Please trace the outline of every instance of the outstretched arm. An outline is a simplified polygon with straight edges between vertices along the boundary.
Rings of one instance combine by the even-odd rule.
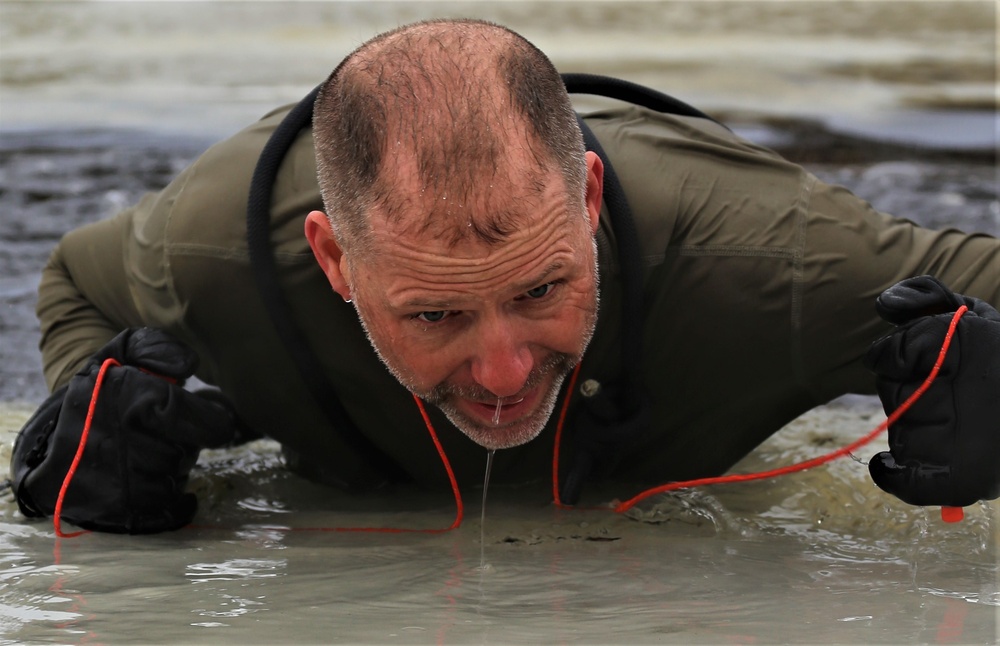
[[[861,362],[871,343],[890,331],[890,326],[877,315],[874,302],[882,292],[900,281],[919,275],[933,275],[957,293],[981,299],[994,306],[1000,305],[1000,240],[984,234],[967,234],[953,229],[936,231],[919,227],[908,221],[881,213],[843,188],[819,184],[811,193],[808,225],[804,232],[802,299],[802,355],[811,386],[818,392],[820,401],[848,392],[872,392],[874,378]]]

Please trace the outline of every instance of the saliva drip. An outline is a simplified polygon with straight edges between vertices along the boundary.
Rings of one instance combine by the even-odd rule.
[[[502,406],[502,398],[497,398],[497,404],[492,421],[494,426],[498,426],[500,422],[500,417]]]
[[[489,481],[493,458],[495,453],[495,449],[488,451],[484,481],[481,511],[481,537],[480,541],[481,549],[481,556],[479,569],[482,571],[488,569],[485,559],[485,517],[486,501]],[[492,421],[494,426],[498,426],[500,422],[500,418],[502,407],[502,398],[498,397],[496,407]]]
[[[481,555],[479,571],[490,569],[485,560],[485,517],[486,501],[489,481],[493,458],[495,453],[495,449],[488,451],[484,481],[483,493],[481,511],[481,537],[480,541],[481,549]]]

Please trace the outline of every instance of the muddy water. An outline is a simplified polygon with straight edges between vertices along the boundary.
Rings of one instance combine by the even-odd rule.
[[[449,496],[397,492],[377,498],[347,499],[284,472],[276,446],[264,440],[236,450],[205,453],[192,479],[203,504],[196,527],[164,536],[136,538],[96,535],[56,540],[50,524],[25,522],[7,497],[0,504],[0,643],[884,643],[996,643],[998,504],[969,508],[964,524],[944,525],[934,510],[910,509],[877,492],[862,465],[848,459],[783,480],[684,492],[650,501],[630,514],[553,510],[547,491],[491,489],[484,534],[477,519],[480,491],[464,491],[468,518],[459,530],[444,534],[364,534],[315,531],[326,526],[448,527],[456,512]],[[314,86],[343,54],[375,32],[410,20],[437,15],[476,15],[510,24],[535,40],[565,71],[598,71],[651,84],[723,117],[748,137],[772,145],[826,179],[849,187],[882,209],[929,225],[1000,234],[994,100],[996,9],[991,2],[436,3],[43,3],[2,1],[0,14],[0,464],[6,464],[14,434],[44,394],[36,348],[34,289],[45,258],[63,231],[110,214],[163,184],[212,142]],[[798,419],[738,466],[739,471],[782,465],[843,445],[877,425],[882,413],[870,398],[845,398]],[[608,500],[635,493],[609,491]]]
[[[553,509],[545,492],[492,488],[483,541],[475,509],[479,491],[464,492],[470,515],[460,529],[446,534],[369,534],[320,531],[316,528],[371,526],[447,528],[456,513],[449,496],[403,494],[350,500],[288,476],[272,443],[260,442],[240,450],[205,454],[193,477],[202,505],[197,527],[166,535],[134,538],[92,534],[73,539],[55,539],[49,523],[22,523],[7,505],[0,523],[4,587],[0,589],[0,629],[7,643],[496,643],[642,644],[647,643],[995,643],[1000,590],[996,578],[998,505],[970,507],[962,525],[944,525],[933,510],[913,509],[887,499],[871,485],[861,464],[845,459],[826,468],[775,481],[718,487],[663,496],[623,516],[604,510],[562,511]],[[879,412],[863,401],[832,405],[801,418],[758,450],[740,469],[760,469],[815,456],[874,424]]]

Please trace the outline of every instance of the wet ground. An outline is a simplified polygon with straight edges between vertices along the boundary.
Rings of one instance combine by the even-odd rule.
[[[134,537],[95,533],[68,539],[54,538],[49,520],[23,521],[10,501],[0,500],[0,644],[87,643],[144,644],[674,644],[996,644],[1000,591],[996,576],[998,503],[968,506],[964,523],[944,525],[934,509],[910,507],[875,489],[864,466],[848,459],[780,479],[681,491],[648,500],[622,516],[602,509],[562,511],[552,507],[548,493],[491,487],[484,526],[479,523],[480,489],[465,490],[466,518],[460,529],[442,534],[380,534],[331,531],[338,527],[444,528],[456,515],[449,493],[384,492],[369,497],[349,497],[297,478],[284,469],[277,444],[261,440],[235,449],[205,451],[191,478],[201,506],[195,526],[162,535]],[[816,409],[795,421],[737,466],[739,472],[764,470],[815,457],[870,429],[882,416],[878,407],[864,402],[843,402]],[[9,442],[0,446],[0,462],[8,460]]]

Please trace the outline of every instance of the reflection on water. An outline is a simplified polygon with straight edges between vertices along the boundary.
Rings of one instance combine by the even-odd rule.
[[[352,498],[298,480],[282,469],[275,444],[262,441],[237,449],[205,452],[193,479],[203,505],[194,527],[166,535],[131,537],[91,534],[75,539],[55,539],[49,523],[22,523],[10,501],[0,506],[4,588],[0,591],[0,622],[6,642],[199,643],[745,643],[749,642],[926,643],[993,643],[997,636],[995,618],[1000,602],[996,573],[998,503],[969,507],[963,524],[943,525],[934,509],[909,508],[876,490],[862,465],[848,459],[781,479],[684,491],[650,500],[623,516],[602,510],[556,511],[544,492],[493,487],[485,529],[471,516],[459,530],[442,535],[333,533],[295,529],[376,524],[402,527],[447,526],[453,513],[449,492]],[[817,456],[862,434],[879,420],[876,403],[861,399],[832,404],[796,420],[737,467],[741,471],[761,470]],[[462,492],[473,505],[480,491]],[[480,568],[483,553],[491,568]]]
[[[242,559],[233,559],[218,563],[196,563],[187,566],[186,576],[191,577],[191,581],[195,583],[202,583],[223,580],[228,581],[249,578],[266,578],[279,576],[286,564],[284,560]]]

